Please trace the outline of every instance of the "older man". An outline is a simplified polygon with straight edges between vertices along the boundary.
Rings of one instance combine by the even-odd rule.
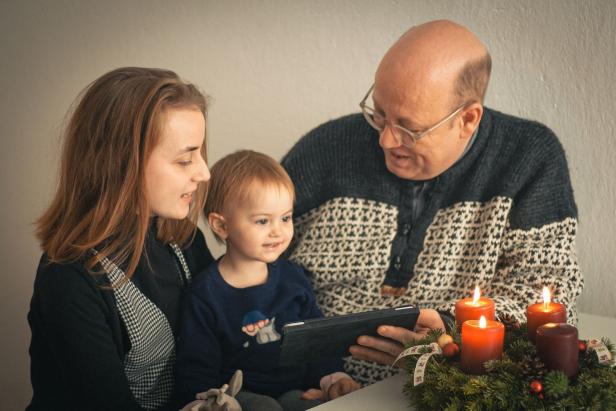
[[[451,318],[455,301],[469,295],[476,285],[496,302],[497,313],[509,313],[524,321],[526,305],[538,300],[543,285],[551,288],[555,299],[567,305],[569,321],[576,322],[576,302],[583,285],[574,250],[577,216],[565,155],[557,137],[544,125],[503,114],[482,106],[490,74],[491,59],[484,45],[468,29],[449,21],[434,21],[410,29],[388,50],[377,70],[374,83],[360,104],[363,113],[347,116],[321,125],[302,138],[282,161],[297,186],[296,240],[290,257],[310,270],[320,306],[328,316],[412,303],[424,308],[416,332],[394,327],[381,327],[379,333],[386,338],[360,337],[347,368],[365,383],[386,377],[387,368],[363,360],[389,364],[405,342],[426,333],[426,329],[443,326],[441,319]]]

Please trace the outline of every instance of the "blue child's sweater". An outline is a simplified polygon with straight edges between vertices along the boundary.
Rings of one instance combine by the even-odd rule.
[[[184,301],[177,352],[176,384],[180,400],[187,402],[194,400],[196,393],[219,387],[227,382],[236,369],[242,369],[244,377],[243,389],[257,393],[276,397],[292,389],[318,388],[320,378],[330,373],[342,370],[342,362],[338,360],[290,367],[278,367],[282,330],[284,324],[323,316],[315,301],[314,295],[303,268],[286,260],[280,260],[268,265],[268,278],[265,284],[246,288],[236,288],[226,283],[219,272],[217,261],[210,265],[202,275],[197,275],[194,281],[187,289]],[[269,323],[257,331],[257,324],[263,325]]]

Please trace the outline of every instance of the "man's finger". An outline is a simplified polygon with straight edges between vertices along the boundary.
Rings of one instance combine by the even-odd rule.
[[[352,356],[357,359],[367,361],[374,362],[385,365],[389,365],[394,361],[395,357],[386,353],[369,348],[356,345],[352,345],[349,350]]]
[[[382,338],[370,336],[360,336],[357,341],[358,344],[362,346],[386,353],[392,356],[397,356],[403,349],[403,345],[397,342],[392,339],[386,338]]]
[[[389,339],[397,341],[402,344],[406,344],[414,340],[423,338],[425,335],[421,333],[414,332],[405,328],[392,326],[381,326],[376,330],[380,335]]]

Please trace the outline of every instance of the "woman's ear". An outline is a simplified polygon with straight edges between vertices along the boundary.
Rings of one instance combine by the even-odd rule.
[[[212,212],[207,217],[209,225],[212,231],[222,240],[226,240],[227,236],[228,236],[226,224],[224,217],[220,214]]]

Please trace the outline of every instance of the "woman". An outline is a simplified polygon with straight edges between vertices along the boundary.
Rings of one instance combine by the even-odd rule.
[[[58,189],[50,206],[37,222],[37,236],[44,252],[38,268],[28,320],[32,331],[30,351],[33,395],[29,410],[54,409],[113,410],[169,409],[172,405],[173,369],[180,297],[186,283],[213,260],[196,225],[206,194],[209,171],[206,165],[205,123],[206,100],[196,87],[182,81],[172,71],[141,68],[120,68],[104,75],[89,85],[78,103],[66,130]]]

